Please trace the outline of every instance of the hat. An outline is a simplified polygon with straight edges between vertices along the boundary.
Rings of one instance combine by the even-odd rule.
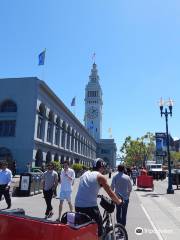
[[[103,159],[99,158],[95,159],[95,160],[93,164],[93,167],[99,169],[101,167],[105,167],[106,164],[105,163]]]

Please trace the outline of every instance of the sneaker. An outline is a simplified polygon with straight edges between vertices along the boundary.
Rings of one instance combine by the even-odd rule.
[[[8,205],[6,209],[10,209],[11,207],[11,205]]]
[[[52,217],[54,213],[51,211],[50,210],[48,217],[49,218],[51,218]]]

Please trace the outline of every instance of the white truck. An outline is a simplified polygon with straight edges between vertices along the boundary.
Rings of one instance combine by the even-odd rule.
[[[162,164],[158,164],[154,161],[148,161],[146,165],[146,168],[148,172],[148,175],[153,176],[153,179],[160,180],[158,179],[162,180],[166,178],[166,172],[164,169],[163,171]]]

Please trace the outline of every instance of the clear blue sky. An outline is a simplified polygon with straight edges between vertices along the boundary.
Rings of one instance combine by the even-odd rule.
[[[100,81],[103,91],[103,139],[108,137],[108,128],[112,127],[112,133],[119,148],[126,136],[130,135],[135,138],[144,135],[147,131],[154,132],[165,131],[165,120],[161,118],[157,102],[161,96],[166,99],[172,97],[175,102],[172,118],[169,122],[170,133],[175,137],[180,137],[180,7],[180,0],[174,0],[88,0],[32,0],[28,1],[20,0],[2,0],[0,4],[0,78],[7,77],[17,77],[36,76],[41,78],[44,70],[44,80],[69,108],[72,97],[77,96],[76,107],[76,115],[82,122],[84,114],[84,102],[85,86],[88,81],[92,63],[91,55],[96,51],[96,62],[98,66]],[[46,62],[44,67],[38,67],[38,54],[46,47]]]

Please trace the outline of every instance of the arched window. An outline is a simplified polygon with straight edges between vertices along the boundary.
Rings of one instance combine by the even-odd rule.
[[[52,111],[50,111],[48,116],[48,120],[47,135],[47,142],[52,142],[53,132],[53,127],[54,115]]]
[[[60,118],[58,116],[56,119],[56,125],[60,126]]]
[[[48,117],[49,121],[52,122],[54,121],[54,115],[52,111],[50,111]]]
[[[77,148],[78,153],[80,153],[81,145],[81,140],[80,142],[81,136],[79,134],[78,139],[78,150]]]
[[[80,161],[77,157],[75,160],[75,163],[79,163]]]
[[[66,148],[69,149],[70,149],[70,126],[68,126],[67,129],[67,143]]]
[[[39,148],[36,153],[35,160],[36,158],[35,162],[35,166],[40,167],[42,166],[43,160],[43,154],[41,150]]]
[[[75,135],[74,129],[72,129],[72,133],[71,144],[71,151],[74,151],[74,133]]]
[[[81,145],[80,154],[83,154],[83,136],[81,136],[81,140],[80,143]]]
[[[54,156],[54,161],[57,161],[58,163],[59,159],[59,155],[56,153]]]
[[[64,155],[62,155],[61,158],[61,164],[65,163],[64,162]]]
[[[43,139],[43,134],[44,130],[45,120],[44,118],[46,113],[46,109],[44,104],[42,102],[39,107],[38,121],[37,132],[37,138],[42,139]]]
[[[41,103],[39,107],[39,114],[43,116],[45,116],[46,112],[46,108],[44,103]]]
[[[82,137],[82,143],[81,154],[84,155],[84,137]]]
[[[1,110],[0,108],[1,112],[17,112],[17,107],[16,103],[11,100],[8,100],[4,101],[1,105]]]
[[[60,119],[58,116],[56,120],[55,134],[55,144],[58,145],[59,145],[60,137]]]
[[[62,129],[61,142],[61,147],[65,148],[65,138],[66,124],[64,120],[62,124]]]
[[[75,147],[74,151],[77,152],[78,150],[78,133],[76,131],[75,136]]]
[[[52,156],[50,151],[48,151],[46,155],[46,164],[47,164],[52,161]]]

